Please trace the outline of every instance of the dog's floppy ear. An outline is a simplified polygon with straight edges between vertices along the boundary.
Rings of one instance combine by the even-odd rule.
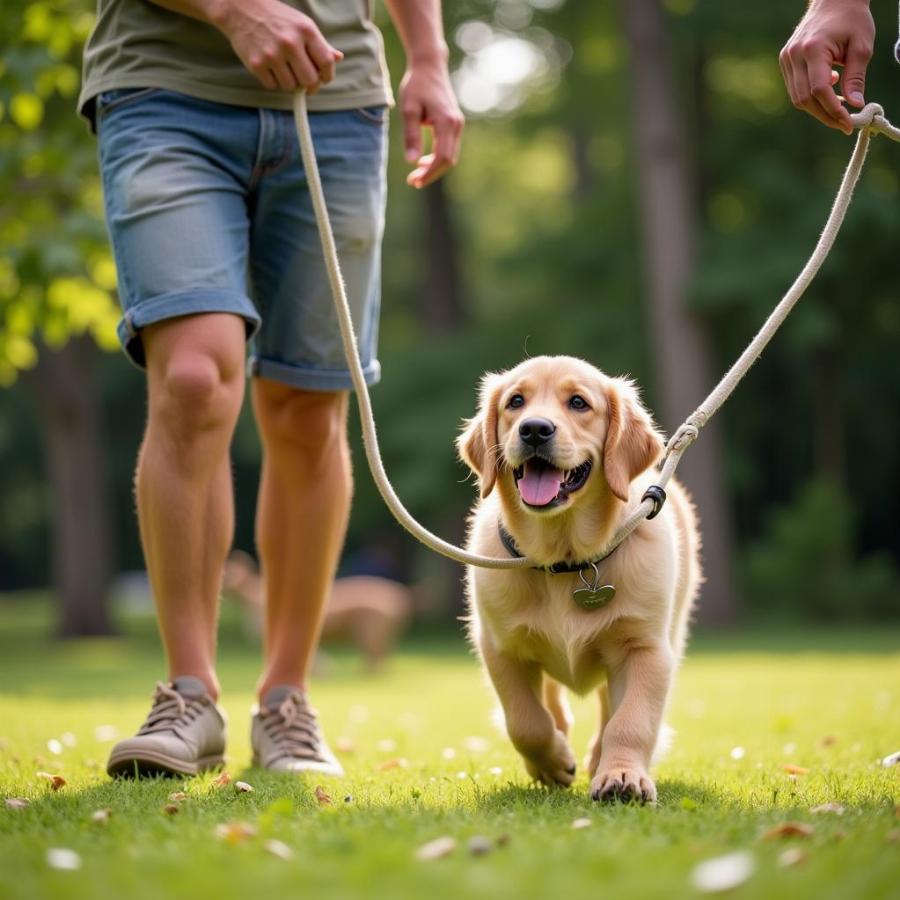
[[[466,422],[463,432],[457,439],[457,448],[461,458],[480,478],[482,499],[487,497],[495,486],[497,475],[497,454],[499,441],[498,430],[498,405],[502,384],[499,375],[488,374],[482,380],[478,415]]]
[[[612,379],[607,384],[606,395],[608,411],[607,431],[603,451],[603,464],[606,481],[615,496],[625,502],[628,498],[630,482],[655,462],[663,449],[663,439],[655,427],[650,416],[640,403],[634,384],[624,379]]]

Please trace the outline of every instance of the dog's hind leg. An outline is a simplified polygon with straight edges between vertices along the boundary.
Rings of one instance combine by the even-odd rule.
[[[565,689],[559,682],[544,673],[543,680],[543,700],[555,723],[558,730],[568,737],[573,723],[573,717]]]
[[[609,695],[606,681],[597,689],[598,709],[598,717],[596,730],[590,741],[587,754],[584,761],[584,765],[589,777],[593,777],[599,763],[602,747],[602,735],[611,714]]]

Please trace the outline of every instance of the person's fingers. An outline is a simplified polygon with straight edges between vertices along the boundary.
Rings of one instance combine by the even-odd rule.
[[[823,122],[848,134],[852,132],[853,128],[849,113],[839,100],[832,85],[832,57],[826,48],[806,52],[806,74],[808,81],[811,102],[804,107]]]
[[[406,181],[410,186],[421,189],[427,186],[442,177],[453,165],[447,160],[438,161],[434,153],[429,153],[420,158],[416,167],[407,177]]]
[[[310,94],[315,93],[320,86],[320,73],[303,49],[293,52],[288,60],[288,64],[298,83],[296,87],[302,87]]]
[[[422,136],[423,112],[422,107],[417,103],[405,103],[402,110],[405,156],[407,162],[414,162],[420,158],[422,153]]]
[[[779,55],[779,65],[781,69],[783,80],[792,103],[797,107],[798,103],[794,82],[793,71],[793,65],[789,55],[789,49],[786,45]]]
[[[284,61],[276,58],[270,61],[269,66],[269,70],[272,74],[275,80],[277,89],[284,91],[295,91],[299,86],[299,81],[289,62]]]
[[[327,84],[333,80],[335,71],[335,64],[343,59],[343,53],[330,45],[320,34],[314,34],[305,47],[312,63],[318,71],[320,83]]]
[[[856,40],[851,40],[848,46],[841,85],[845,98],[854,106],[860,108],[865,105],[864,95],[865,91],[866,70],[872,55],[872,48],[867,42]]]

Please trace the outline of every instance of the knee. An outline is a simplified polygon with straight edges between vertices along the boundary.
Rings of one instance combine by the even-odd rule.
[[[214,429],[232,425],[240,408],[243,392],[243,378],[239,367],[204,352],[182,352],[168,360],[157,381],[151,405],[154,413],[174,428],[191,432]]]

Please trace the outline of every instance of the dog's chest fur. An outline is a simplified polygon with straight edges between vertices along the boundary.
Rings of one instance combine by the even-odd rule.
[[[617,664],[632,641],[640,639],[646,631],[646,622],[625,616],[629,605],[625,598],[617,597],[605,608],[584,611],[573,599],[573,591],[582,585],[577,574],[553,575],[538,571],[504,573],[475,586],[476,603],[472,613],[475,630],[487,629],[495,645],[503,652],[515,658],[536,663],[553,678],[578,693],[586,693],[602,681],[609,667]]]

